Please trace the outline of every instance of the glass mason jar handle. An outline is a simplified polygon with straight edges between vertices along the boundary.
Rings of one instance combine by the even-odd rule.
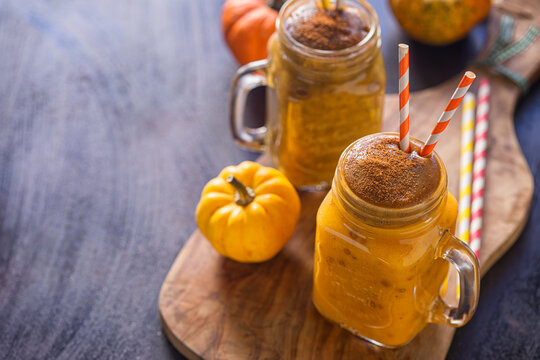
[[[230,102],[230,124],[233,137],[237,145],[248,150],[255,151],[263,151],[265,138],[267,130],[265,126],[257,128],[249,128],[244,125],[244,112],[248,93],[257,87],[267,85],[266,77],[260,74],[252,74],[258,71],[266,71],[268,60],[255,61],[241,67],[237,72],[232,82]]]
[[[474,313],[477,306],[479,295],[479,264],[475,255],[469,247],[447,230],[443,234],[437,247],[437,258],[441,258],[449,262],[457,269],[459,276],[459,301],[457,307],[452,307],[446,304],[442,298],[438,296],[432,309],[430,322],[445,324],[455,327],[460,327],[467,323]]]

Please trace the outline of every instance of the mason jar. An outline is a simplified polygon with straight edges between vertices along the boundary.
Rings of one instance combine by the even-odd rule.
[[[381,50],[380,26],[376,12],[365,0],[345,0],[344,11],[350,12],[359,17],[368,28],[365,37],[353,46],[339,50],[322,50],[309,47],[295,40],[288,29],[289,22],[296,20],[298,12],[313,11],[318,4],[312,0],[290,0],[281,9],[276,24],[276,31],[268,42],[268,59],[247,64],[239,70],[233,82],[231,102],[231,123],[233,135],[239,145],[252,150],[268,150],[275,164],[298,189],[315,190],[329,188],[340,154],[352,142],[362,136],[380,131],[385,88],[385,71]],[[243,123],[243,112],[247,91],[262,85],[267,86],[267,107],[266,125],[260,129],[246,128]]]
[[[476,308],[479,292],[479,266],[476,257],[469,247],[453,235],[458,211],[457,200],[447,191],[447,176],[443,162],[436,153],[432,154],[440,168],[440,178],[435,190],[419,203],[397,208],[375,205],[362,199],[351,190],[344,177],[344,161],[352,147],[359,142],[369,141],[375,137],[394,136],[398,139],[398,134],[382,133],[365,137],[354,143],[344,151],[335,172],[332,187],[318,210],[314,259],[313,302],[323,316],[353,333],[375,344],[387,347],[401,346],[409,342],[430,322],[445,324],[456,327],[464,325],[472,316]],[[458,270],[460,282],[459,305],[455,307],[448,306],[440,295],[450,264]],[[411,146],[421,147],[422,143],[411,137]]]

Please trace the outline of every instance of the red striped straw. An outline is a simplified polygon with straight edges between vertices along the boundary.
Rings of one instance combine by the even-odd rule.
[[[471,71],[467,71],[464,75],[453,95],[427,140],[425,144],[420,151],[419,155],[424,157],[430,155],[439,140],[441,135],[448,125],[457,108],[460,104],[464,96],[467,92],[472,83],[477,76]]]
[[[400,149],[406,152],[410,152],[409,127],[409,46],[405,44],[399,44],[398,48],[399,62],[399,103],[400,125]]]
[[[473,167],[472,197],[471,210],[470,236],[469,245],[478,258],[481,244],[481,238],[485,180],[486,156],[488,132],[488,117],[489,109],[490,87],[489,81],[484,78],[480,83],[478,95],[478,103],[475,127],[474,160]]]

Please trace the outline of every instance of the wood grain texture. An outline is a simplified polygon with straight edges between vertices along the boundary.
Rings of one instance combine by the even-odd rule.
[[[223,166],[256,157],[236,148],[230,137],[226,118],[228,89],[237,66],[222,40],[219,22],[222,0],[48,0],[4,0],[0,2],[0,356],[1,360],[54,359],[183,359],[163,334],[156,305],[159,289],[176,255],[196,228],[193,213],[205,182],[216,175]],[[454,359],[531,359],[540,350],[538,300],[540,272],[540,205],[538,199],[540,184],[540,85],[517,106],[516,125],[521,145],[537,180],[531,218],[517,244],[484,276],[479,310],[467,327],[458,329],[447,357]],[[484,44],[485,25],[477,26],[468,38],[450,46],[436,49],[411,41],[400,29],[385,1],[371,1],[380,16],[389,92],[397,91],[396,43],[409,42],[415,53],[411,60],[411,87],[416,90],[434,86],[458,74]]]
[[[239,162],[247,156],[235,147],[225,135],[229,126],[219,117],[226,109],[230,78],[236,66],[221,39],[219,23],[221,1],[57,1],[0,1],[0,359],[13,360],[42,359],[91,359],[178,358],[178,354],[162,334],[156,304],[161,284],[186,235],[194,231],[193,211],[207,175],[219,170],[223,163]],[[214,152],[210,144],[225,151]]]
[[[439,325],[428,325],[420,335],[404,348],[393,350],[383,349],[369,344],[324,320],[317,312],[311,302],[312,261],[316,211],[324,194],[302,193],[302,215],[295,233],[283,251],[271,261],[256,265],[245,265],[220,257],[198,231],[194,233],[174,263],[164,283],[160,294],[159,307],[163,327],[172,343],[189,358],[222,359],[230,358],[343,359],[371,358],[388,359],[445,359],[455,329]],[[513,124],[513,113],[519,93],[514,85],[497,75],[478,68],[478,75],[491,78],[492,85],[488,160],[483,239],[480,261],[482,276],[494,264],[515,241],[526,223],[533,193],[533,179],[515,136]],[[459,76],[439,86],[411,94],[411,135],[422,139],[426,138],[459,80]],[[436,150],[442,157],[448,169],[450,190],[457,195],[459,164],[460,115],[456,115]],[[537,77],[540,61],[535,54],[538,42],[509,66],[520,65],[515,69],[531,80]],[[389,131],[397,128],[397,95],[386,96],[383,129]],[[523,30],[524,24],[518,22],[517,35]],[[492,14],[492,22],[498,22],[498,14]],[[268,164],[267,156],[260,160]]]
[[[198,231],[191,237],[176,260],[163,285],[160,295],[159,308],[164,330],[175,347],[190,359],[227,359],[231,358],[254,359],[354,359],[363,358],[380,359],[407,358],[430,359],[443,357],[451,341],[453,329],[437,325],[431,325],[408,346],[400,350],[388,350],[371,345],[328,322],[318,314],[311,301],[313,250],[316,210],[325,193],[303,193],[301,197],[302,203],[302,213],[295,234],[279,255],[269,262],[253,265],[242,264],[220,257]]]

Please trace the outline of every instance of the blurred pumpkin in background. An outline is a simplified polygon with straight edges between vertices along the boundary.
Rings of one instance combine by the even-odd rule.
[[[228,0],[223,4],[222,15],[222,30],[227,44],[237,61],[242,65],[252,61],[263,59],[267,57],[267,41],[275,30],[275,22],[278,15],[278,10],[285,1],[257,0]]]
[[[401,26],[411,37],[420,42],[431,45],[444,45],[452,43],[465,37],[474,26],[488,15],[491,3],[491,0],[389,0],[390,6],[393,12]]]

